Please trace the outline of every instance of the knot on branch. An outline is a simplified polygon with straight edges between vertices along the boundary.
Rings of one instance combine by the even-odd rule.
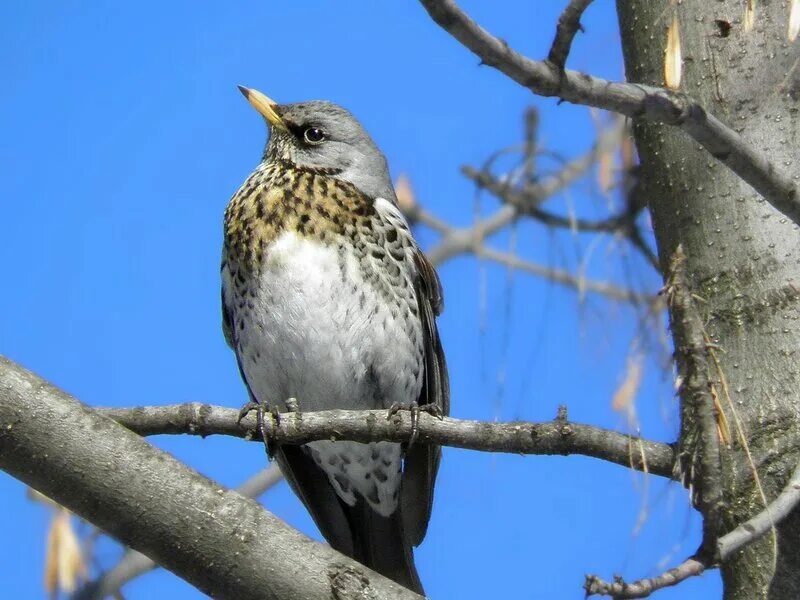
[[[651,115],[663,123],[672,126],[680,126],[689,119],[699,116],[705,117],[705,112],[685,93],[672,91],[664,89],[654,89],[645,94],[642,105],[642,113]],[[698,109],[701,115],[695,114]]]
[[[350,565],[338,564],[334,564],[329,567],[328,576],[330,581],[332,596],[337,600],[370,600],[378,597],[374,590],[371,588],[369,579],[364,572]]]

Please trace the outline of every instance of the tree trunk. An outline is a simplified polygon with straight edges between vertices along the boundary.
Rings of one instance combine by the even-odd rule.
[[[800,388],[798,384],[800,243],[797,227],[761,199],[752,189],[677,129],[643,122],[634,124],[641,164],[642,189],[651,210],[661,261],[665,271],[678,244],[685,250],[689,278],[710,341],[709,378],[731,433],[731,445],[719,444],[723,495],[721,534],[762,510],[765,503],[755,481],[747,449],[757,467],[761,488],[769,501],[778,494],[800,458]],[[675,4],[666,0],[618,0],[617,5],[628,81],[662,86],[667,27],[677,11],[684,59],[682,90],[699,99],[704,107],[733,128],[786,172],[797,173],[800,158],[799,97],[800,93],[800,42],[787,42],[789,8],[787,0],[762,0],[756,3],[754,27],[747,33],[744,26],[745,0],[690,0]],[[777,537],[769,535],[730,558],[722,569],[726,599],[800,598],[800,512],[796,511],[778,528]],[[691,423],[683,422],[682,435],[691,430]]]

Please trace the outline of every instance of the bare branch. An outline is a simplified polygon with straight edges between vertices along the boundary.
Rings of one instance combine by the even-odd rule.
[[[643,598],[662,588],[675,585],[688,578],[702,574],[713,561],[713,565],[717,565],[726,560],[737,551],[763,536],[784,519],[800,504],[800,465],[798,465],[783,490],[763,511],[718,539],[715,544],[714,553],[708,564],[697,557],[690,557],[677,567],[653,578],[642,579],[629,584],[617,577],[611,582],[607,582],[593,575],[587,576],[584,586],[587,595],[605,595],[620,599],[635,598]]]
[[[475,249],[476,255],[518,270],[530,273],[560,284],[582,291],[589,291],[603,295],[610,299],[623,302],[629,302],[636,305],[653,305],[657,300],[657,296],[644,294],[620,287],[610,283],[583,278],[562,270],[549,267],[519,258],[515,255],[497,251],[484,246],[480,246]]]
[[[570,0],[569,4],[564,10],[558,20],[556,35],[552,44],[547,60],[559,71],[563,71],[574,38],[578,31],[583,31],[580,21],[582,15],[592,0]]]
[[[525,190],[518,190],[497,179],[493,174],[485,171],[479,171],[471,167],[467,166],[462,169],[462,173],[480,187],[487,190],[503,202],[515,206],[521,214],[529,216],[547,226],[569,229],[576,231],[613,233],[625,228],[630,220],[627,213],[620,215],[612,215],[603,219],[592,220],[577,218],[572,219],[546,211],[540,207],[538,202],[529,201]]]
[[[606,595],[618,599],[645,598],[657,590],[676,585],[689,578],[703,573],[706,567],[703,563],[694,558],[689,558],[680,565],[655,577],[643,579],[628,584],[618,577],[612,582],[606,582],[593,575],[587,575],[584,586],[587,596],[594,595]]]
[[[131,432],[5,358],[0,358],[0,467],[129,546],[144,553],[210,596],[247,600],[344,599],[420,600],[419,596],[324,545],[312,541],[267,512],[258,504],[209,480]]]
[[[72,600],[101,600],[106,597],[113,596],[126,584],[132,580],[158,567],[154,561],[136,550],[128,549],[118,563],[95,580],[85,585],[72,596]],[[246,498],[257,498],[284,478],[277,463],[273,463],[255,474],[235,490]]]
[[[763,536],[784,519],[800,502],[800,465],[798,465],[792,475],[789,482],[775,500],[770,503],[763,511],[720,538],[716,545],[718,554],[715,558],[719,561],[724,561],[739,549]]]
[[[672,446],[592,426],[569,422],[563,414],[553,421],[544,423],[512,422],[505,423],[464,420],[447,417],[440,419],[422,412],[418,422],[418,442],[489,452],[549,455],[585,455],[669,478],[673,477],[674,454]],[[269,434],[276,443],[300,444],[323,439],[351,440],[360,442],[381,441],[406,442],[412,436],[412,422],[408,411],[400,411],[387,419],[387,410],[355,411],[332,410],[300,413],[282,413],[278,424],[268,420]],[[238,410],[198,403],[165,406],[147,406],[132,408],[105,408],[96,410],[141,435],[174,434],[212,435],[221,434],[262,441],[255,433],[255,417],[250,416],[237,425]]]
[[[438,265],[455,256],[473,250],[475,243],[499,231],[519,216],[519,206],[529,207],[539,205],[553,195],[564,189],[584,175],[601,153],[610,150],[619,143],[622,130],[621,123],[619,128],[613,127],[601,134],[592,149],[584,155],[570,162],[556,173],[523,188],[524,198],[520,199],[519,205],[512,203],[507,204],[490,217],[482,220],[469,228],[453,229],[446,234],[440,243],[426,253],[433,264]]]
[[[704,147],[714,156],[750,185],[774,207],[800,225],[800,195],[794,182],[789,175],[778,172],[768,158],[746,143],[741,136],[703,109],[701,105],[685,94],[645,85],[613,82],[570,70],[562,71],[547,61],[534,61],[514,51],[503,41],[493,36],[474,22],[451,0],[419,0],[433,20],[479,57],[483,63],[496,68],[521,85],[542,96],[557,96],[573,103],[597,107],[629,116],[663,123],[680,128]]]

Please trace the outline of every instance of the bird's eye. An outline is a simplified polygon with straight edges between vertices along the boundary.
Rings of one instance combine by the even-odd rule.
[[[322,129],[315,127],[309,127],[304,130],[303,136],[305,141],[310,144],[319,144],[325,140],[325,134]]]

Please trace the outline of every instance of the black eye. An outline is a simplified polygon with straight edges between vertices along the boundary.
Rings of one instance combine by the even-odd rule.
[[[310,144],[318,144],[325,140],[325,134],[320,128],[314,127],[309,127],[304,130],[303,136],[305,141]]]

